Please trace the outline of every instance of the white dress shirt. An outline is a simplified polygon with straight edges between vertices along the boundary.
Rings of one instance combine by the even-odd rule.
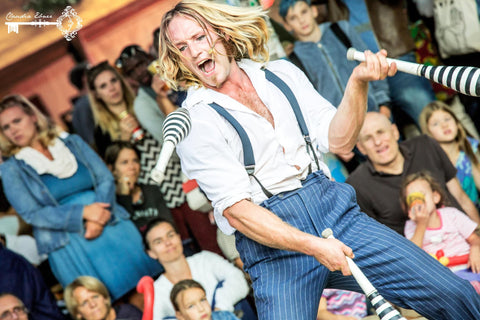
[[[265,72],[261,70],[262,64],[247,59],[237,63],[247,74],[262,101],[270,111],[274,120],[274,128],[265,118],[228,96],[206,88],[190,89],[183,106],[189,110],[192,121],[191,133],[176,148],[181,159],[182,169],[189,178],[197,180],[201,188],[212,202],[218,227],[226,234],[232,234],[235,230],[223,215],[224,210],[243,199],[249,199],[258,205],[267,198],[254,178],[248,176],[243,164],[243,148],[238,134],[229,122],[207,104],[215,102],[227,110],[242,126],[247,133],[251,142],[256,164],[254,173],[265,188],[273,194],[300,188],[302,180],[307,177],[310,163],[313,171],[317,170],[313,157],[308,154],[305,141],[302,135],[293,111],[285,95],[272,83],[265,78]],[[286,60],[277,60],[268,63],[267,68],[281,78],[291,89],[295,95],[309,131],[312,142],[320,162],[320,168],[330,176],[327,166],[321,161],[321,154],[329,151],[328,136],[329,125],[337,110],[315,90],[305,75],[296,67]]]
[[[222,287],[217,290],[215,297],[216,301],[215,306],[216,309],[234,312],[234,305],[247,296],[249,291],[249,287],[242,271],[220,256],[214,253],[207,251],[202,251],[186,258],[192,275],[192,279],[200,283],[205,290],[207,299],[211,305],[216,286],[217,287],[219,281],[224,281]],[[175,316],[175,311],[170,301],[170,294],[173,284],[162,274],[154,283],[154,302],[153,319],[160,319]]]

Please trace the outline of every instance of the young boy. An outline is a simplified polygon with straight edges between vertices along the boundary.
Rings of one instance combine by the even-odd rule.
[[[357,66],[358,62],[347,60],[346,55],[348,47],[354,47],[359,51],[367,50],[366,46],[351,27],[347,21],[340,21],[336,23],[326,22],[318,25],[315,19],[319,13],[315,6],[310,6],[310,0],[282,0],[279,6],[279,13],[283,18],[286,29],[294,34],[297,40],[294,45],[293,53],[289,56],[293,62],[300,66],[307,75],[318,92],[335,106],[339,105],[345,91],[346,85],[353,69]],[[388,84],[385,80],[370,82],[370,89],[368,95],[368,111],[380,111],[390,118],[390,100]]]
[[[170,298],[176,312],[177,319],[182,320],[239,320],[233,313],[226,311],[218,311],[212,312],[209,302],[208,302],[204,288],[197,282],[190,279],[179,281],[173,288],[172,287]]]

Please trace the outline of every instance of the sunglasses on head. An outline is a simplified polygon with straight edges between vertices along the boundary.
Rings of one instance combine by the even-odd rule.
[[[12,94],[14,95],[9,95],[3,98],[0,102],[0,110],[2,110],[2,111],[10,107],[18,105],[21,105],[25,107],[27,107],[29,106],[25,104],[25,102],[20,95]]]
[[[109,64],[108,59],[88,68],[86,72],[87,79],[90,81],[91,80],[95,80],[91,78],[93,77],[96,77],[100,72],[98,71],[103,70],[101,71],[106,70],[113,68],[114,67]]]
[[[117,59],[115,63],[115,66],[120,69],[122,69],[125,65],[125,61],[135,56],[139,53],[144,55],[148,55],[146,53],[140,46],[136,45],[130,45],[123,49],[120,55]]]

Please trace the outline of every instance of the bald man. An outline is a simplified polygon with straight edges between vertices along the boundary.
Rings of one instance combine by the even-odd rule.
[[[447,156],[436,141],[424,135],[398,143],[399,135],[397,127],[393,124],[382,114],[375,112],[368,112],[358,138],[357,147],[367,157],[367,161],[359,166],[349,177],[346,182],[352,185],[356,189],[358,203],[363,211],[378,221],[403,234],[404,226],[408,216],[403,212],[400,202],[400,187],[402,179],[409,174],[425,170],[429,171],[433,176],[445,189],[452,205],[465,212],[475,222],[480,223],[479,213],[472,202],[462,189],[456,177],[456,170]]]
[[[12,319],[25,320],[29,319],[28,314],[28,309],[24,305],[22,301],[13,294],[8,293],[0,294],[0,319]]]

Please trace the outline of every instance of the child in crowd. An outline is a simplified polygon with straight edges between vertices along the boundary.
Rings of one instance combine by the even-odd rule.
[[[480,294],[480,238],[475,232],[478,226],[462,212],[453,207],[444,206],[445,195],[439,184],[427,172],[419,172],[407,176],[402,183],[401,196],[402,204],[408,213],[409,219],[405,226],[405,236],[428,253],[435,255],[442,250],[445,257],[457,257],[468,255],[468,269],[454,272],[460,277],[469,280]],[[414,195],[416,200],[410,201]]]
[[[182,320],[196,320],[200,319],[205,320],[238,320],[238,318],[232,313],[228,311],[216,311],[212,312],[211,307],[207,299],[205,289],[200,285],[202,284],[190,279],[179,281],[172,289],[170,295],[171,302],[174,307],[177,319]]]
[[[179,233],[171,222],[157,217],[148,222],[143,236],[145,248],[149,256],[157,261],[164,267],[165,271],[154,283],[154,305],[153,312],[154,320],[175,317],[175,310],[168,300],[170,292],[174,285],[182,280],[193,279],[201,283],[205,289],[208,300],[214,308],[227,311],[242,310],[245,314],[243,319],[257,320],[257,316],[247,317],[249,310],[246,298],[249,292],[249,288],[242,271],[217,254],[205,250],[186,258],[183,249]]]
[[[450,107],[441,101],[436,101],[426,105],[421,114],[419,120],[422,132],[432,137],[437,141],[448,156],[452,163],[457,168],[457,177],[464,191],[479,209],[480,205],[479,193],[480,187],[480,165],[477,157],[479,141],[475,140],[467,131],[460,122]]]
[[[354,69],[360,63],[355,61],[348,61],[346,57],[347,51],[350,47],[354,47],[358,50],[362,51],[367,49],[366,45],[347,21],[317,23],[318,10],[316,6],[312,6],[310,0],[281,0],[279,7],[279,13],[287,30],[292,32],[295,38],[293,51],[288,58],[305,73],[316,90],[327,100],[335,106],[339,105],[342,100],[349,79]],[[389,87],[386,79],[375,81],[369,83],[367,106],[368,111],[378,111],[391,118]],[[352,172],[363,159],[358,153],[350,152],[346,154],[336,154],[345,164],[346,170],[342,170],[344,166],[330,153],[326,159],[327,166],[332,169],[336,181],[344,182],[348,175],[347,171]]]

